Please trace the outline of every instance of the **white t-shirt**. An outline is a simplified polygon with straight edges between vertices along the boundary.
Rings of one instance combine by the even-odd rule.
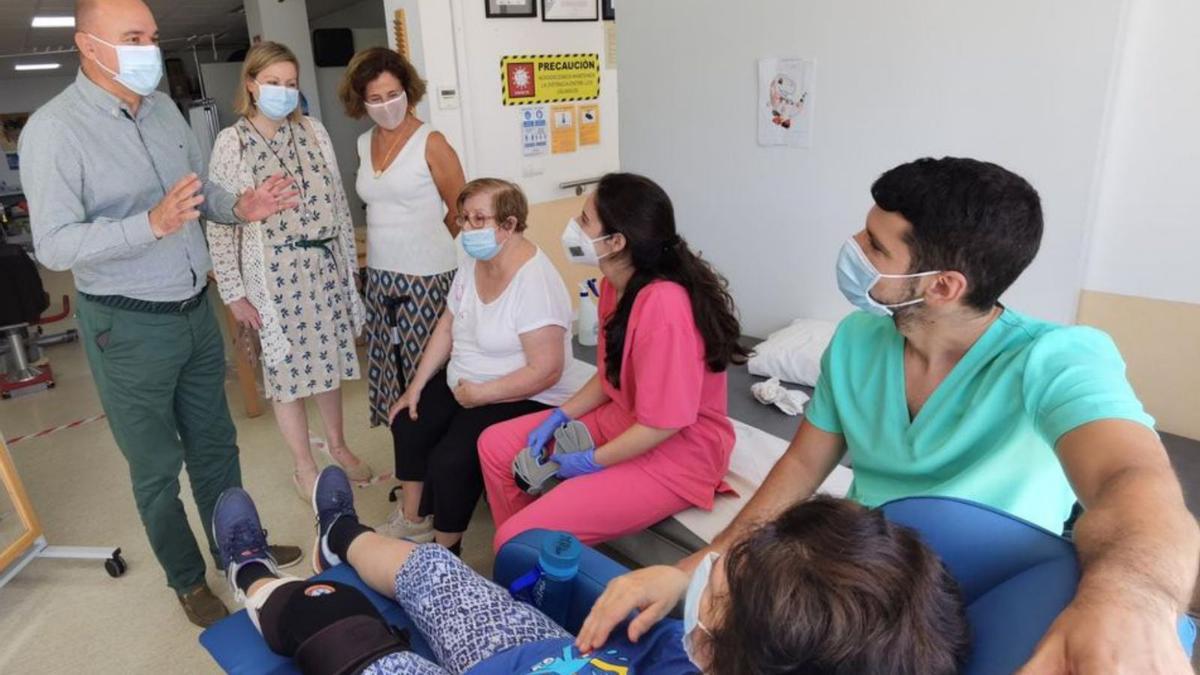
[[[567,366],[573,363],[570,328],[572,310],[565,284],[548,257],[539,248],[535,255],[521,267],[498,298],[487,304],[482,302],[477,291],[475,273],[476,260],[467,260],[459,268],[450,290],[447,307],[453,314],[453,348],[447,371],[448,384],[453,389],[462,380],[481,383],[497,380],[527,365],[519,335],[548,326],[561,326],[564,330],[564,377],[548,389],[529,398],[547,405],[559,406],[575,393],[565,378]]]

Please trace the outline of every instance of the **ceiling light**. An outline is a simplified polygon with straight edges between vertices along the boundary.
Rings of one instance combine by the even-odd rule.
[[[75,27],[75,20],[73,16],[34,16],[32,23],[32,27],[39,28],[54,28]]]
[[[27,63],[25,64],[15,64],[14,69],[18,71],[27,71],[50,70],[61,68],[61,64],[57,63]]]

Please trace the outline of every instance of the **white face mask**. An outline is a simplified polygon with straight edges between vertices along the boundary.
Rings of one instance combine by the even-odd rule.
[[[162,77],[163,71],[163,63],[159,47],[155,45],[114,45],[90,33],[86,33],[91,39],[115,49],[117,55],[119,72],[114,72],[97,59],[93,59],[102,69],[113,76],[114,80],[140,96],[146,96],[155,91]]]
[[[391,131],[398,127],[404,120],[408,112],[408,98],[406,92],[402,92],[399,96],[382,103],[366,103],[367,113],[377,125],[386,130]]]
[[[613,235],[608,235],[594,239],[589,238],[578,223],[573,217],[568,223],[561,239],[567,258],[572,262],[585,265],[598,266],[600,260],[610,254],[603,256],[598,255],[594,243],[600,241],[608,239]]]
[[[698,647],[695,633],[698,629],[711,636],[711,631],[700,622],[699,616],[701,600],[705,589],[709,584],[714,565],[720,554],[715,553],[709,553],[704,558],[693,573],[686,593],[683,616],[683,647],[685,652],[694,665],[701,667],[700,661],[697,655]]]

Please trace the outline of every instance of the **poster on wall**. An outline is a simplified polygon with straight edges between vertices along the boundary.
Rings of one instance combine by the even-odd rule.
[[[579,105],[579,146],[600,145],[600,109],[598,104]]]
[[[558,154],[575,152],[577,148],[576,127],[576,105],[556,105],[550,107],[551,129],[551,146],[553,154]]]
[[[769,57],[759,59],[758,64],[758,144],[764,146],[812,147],[812,114],[815,79],[815,62],[809,59]]]
[[[554,103],[597,99],[600,93],[600,57],[598,53],[579,53],[575,54],[534,55],[513,55],[500,58],[503,105]]]
[[[522,112],[521,124],[523,156],[528,157],[547,154],[549,150],[548,114],[545,106],[526,107]]]

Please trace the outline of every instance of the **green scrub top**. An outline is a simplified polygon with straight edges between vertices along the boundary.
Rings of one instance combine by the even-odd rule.
[[[843,436],[853,463],[854,480],[848,497],[872,507],[897,498],[919,495],[952,496],[980,502],[1025,519],[1058,534],[1076,499],[1053,448],[1060,437],[1084,424],[1103,419],[1127,419],[1154,429],[1154,420],[1144,410],[1125,375],[1125,364],[1109,335],[1089,327],[1069,327],[1039,321],[1005,309],[934,391],[915,418],[910,418],[906,397],[903,356],[905,341],[891,318],[856,312],[842,321],[823,356],[821,374],[805,416],[817,428]]]

